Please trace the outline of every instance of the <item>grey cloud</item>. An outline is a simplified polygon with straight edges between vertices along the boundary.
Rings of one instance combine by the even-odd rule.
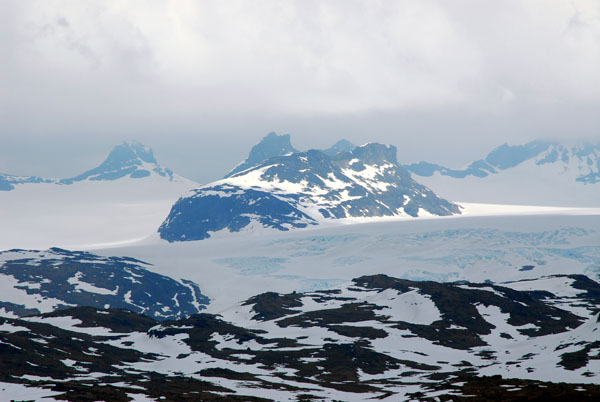
[[[526,1],[406,1],[402,2],[338,1],[187,2],[173,1],[126,2],[112,1],[93,3],[6,0],[0,18],[0,45],[5,56],[0,61],[0,130],[2,167],[16,173],[45,174],[29,170],[46,160],[50,174],[67,175],[89,167],[85,155],[93,159],[124,138],[136,138],[151,145],[165,164],[184,174],[202,181],[216,178],[244,157],[249,147],[269,131],[289,132],[298,148],[327,147],[343,136],[354,142],[379,141],[398,145],[400,159],[432,159],[444,163],[468,163],[502,142],[522,142],[537,138],[599,138],[600,68],[600,7],[596,2]],[[36,157],[10,157],[10,153],[37,147],[58,152],[65,143],[81,154],[80,163],[67,163],[39,152]]]
[[[69,26],[69,24],[67,20],[63,17],[58,17],[56,21],[57,24],[65,28]]]

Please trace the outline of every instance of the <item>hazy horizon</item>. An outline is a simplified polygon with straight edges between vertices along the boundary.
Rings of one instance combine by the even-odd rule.
[[[42,166],[41,164],[21,163],[22,166],[29,166],[28,173],[17,173],[10,171],[0,171],[6,174],[40,176],[46,178],[62,179],[78,175],[84,171],[94,168],[103,162],[114,147],[126,141],[137,141],[151,148],[159,164],[172,170],[176,173],[200,183],[207,183],[221,178],[238,163],[245,159],[252,146],[258,143],[266,134],[256,139],[236,161],[228,165],[226,164],[241,152],[228,154],[224,148],[220,151],[224,157],[222,163],[209,170],[208,166],[206,171],[195,172],[193,167],[202,165],[202,162],[197,162],[192,167],[188,165],[189,161],[180,159],[180,152],[186,150],[185,139],[178,150],[176,146],[165,146],[164,142],[158,149],[149,144],[134,138],[124,138],[111,144],[100,142],[86,144],[85,152],[77,153],[77,144],[71,150],[63,144],[58,144],[56,158],[66,165],[66,169],[59,164]],[[385,144],[397,146],[398,152],[398,161],[402,164],[406,164],[424,161],[441,164],[446,163],[435,159],[419,158],[417,154],[408,159],[404,159],[400,157],[402,149],[395,144]],[[453,168],[461,168],[478,159],[483,159],[489,152],[507,142],[497,144],[478,155],[461,163],[447,164],[446,167]],[[342,138],[330,143],[319,146],[310,145],[301,147],[296,142],[292,133],[277,132],[276,134],[291,134],[291,144],[300,151],[305,151],[311,149],[326,149]],[[48,152],[47,145],[43,149],[33,146],[30,156],[33,160],[36,156],[36,152]],[[58,174],[42,175],[31,170],[35,166],[48,173],[53,172]],[[562,141],[556,138],[538,138],[531,140],[554,141]],[[52,158],[40,158],[47,163],[52,163]],[[378,142],[376,141],[367,141],[362,143],[353,142],[356,147],[367,142]],[[511,145],[523,145],[524,143],[507,143]],[[567,139],[566,144],[572,144],[575,142]],[[194,151],[187,148],[188,153]],[[600,144],[598,140],[594,145]],[[468,154],[460,154],[464,157]],[[582,140],[579,143],[588,141]],[[453,160],[449,158],[445,160]]]
[[[599,141],[600,118],[600,3],[586,0],[567,1],[446,2],[433,0],[397,2],[333,1],[190,2],[150,1],[143,8],[127,2],[3,1],[0,17],[0,45],[4,52],[0,65],[0,173],[57,177],[73,176],[102,162],[111,148],[125,139],[135,139],[153,148],[160,163],[187,177],[204,183],[220,177],[245,157],[250,148],[269,132],[290,133],[297,149],[326,148],[343,137],[356,144],[375,142],[396,145],[401,164],[426,160],[457,168],[482,157],[502,143],[521,144],[537,139]]]

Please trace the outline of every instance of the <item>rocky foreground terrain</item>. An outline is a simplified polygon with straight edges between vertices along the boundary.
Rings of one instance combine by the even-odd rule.
[[[197,314],[176,320],[160,320],[122,309],[76,307],[28,317],[0,318],[0,388],[22,385],[60,400],[142,400],[146,397],[162,400],[357,400],[374,399],[397,400],[521,400],[596,400],[600,395],[598,380],[600,361],[599,284],[581,275],[558,276],[501,284],[415,282],[382,275],[363,276],[344,286],[329,290],[292,294],[262,293],[218,314]],[[527,290],[547,286],[554,291]]]

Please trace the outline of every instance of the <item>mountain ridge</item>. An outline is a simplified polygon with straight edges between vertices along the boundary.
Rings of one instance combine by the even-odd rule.
[[[521,145],[512,145],[504,144],[494,149],[483,159],[476,160],[463,169],[452,169],[435,163],[421,162],[404,165],[414,178],[426,185],[445,198],[459,202],[570,207],[597,207],[600,203],[600,144],[584,143],[562,144],[557,142],[537,140]]]
[[[227,178],[255,166],[260,163],[273,157],[282,156],[292,153],[296,153],[301,152],[291,144],[291,134],[282,134],[280,135],[275,132],[270,132],[251,148],[248,157],[237,165],[223,177]],[[320,150],[329,156],[333,156],[341,152],[352,151],[356,146],[346,139],[341,139],[329,148]]]
[[[151,264],[137,259],[126,257],[103,257],[89,252],[73,251],[54,247],[44,251],[14,249],[0,252],[0,311],[0,315],[24,316],[34,314],[46,313],[73,306],[90,306],[100,308],[124,308],[160,320],[174,319],[200,312],[210,302],[195,283],[185,280],[175,280],[169,277],[152,272],[147,269]]]
[[[463,169],[453,169],[437,164],[423,161],[415,163],[402,165],[408,170],[416,175],[428,177],[438,172],[442,175],[457,178],[463,178],[468,176],[485,177],[516,167],[524,162],[535,158],[535,163],[539,166],[559,162],[566,164],[574,160],[580,170],[575,180],[584,183],[595,183],[600,181],[600,144],[583,143],[570,147],[557,142],[536,140],[522,145],[511,145],[505,143],[495,148],[483,159],[476,160]]]
[[[127,140],[113,147],[101,164],[78,175],[72,177],[60,179],[52,178],[44,178],[36,176],[20,176],[0,173],[0,191],[9,191],[14,190],[16,185],[41,183],[63,185],[71,185],[78,182],[89,181],[112,181],[127,177],[134,179],[142,179],[148,177],[160,177],[169,181],[192,181],[175,174],[171,169],[162,167],[155,158],[152,149],[135,140]]]

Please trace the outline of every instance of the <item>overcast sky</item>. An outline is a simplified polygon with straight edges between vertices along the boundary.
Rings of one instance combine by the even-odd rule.
[[[397,145],[400,162],[427,160],[458,167],[482,156],[501,143],[522,143],[539,138],[600,141],[600,0],[409,1],[309,1],[174,1],[106,1],[0,0],[0,172],[55,177],[71,176],[99,164],[114,145],[125,139],[136,139],[152,147],[161,164],[202,183],[218,178],[245,157],[250,147],[270,131],[292,134],[292,143],[299,149],[327,147],[343,137],[357,144],[374,141]]]

